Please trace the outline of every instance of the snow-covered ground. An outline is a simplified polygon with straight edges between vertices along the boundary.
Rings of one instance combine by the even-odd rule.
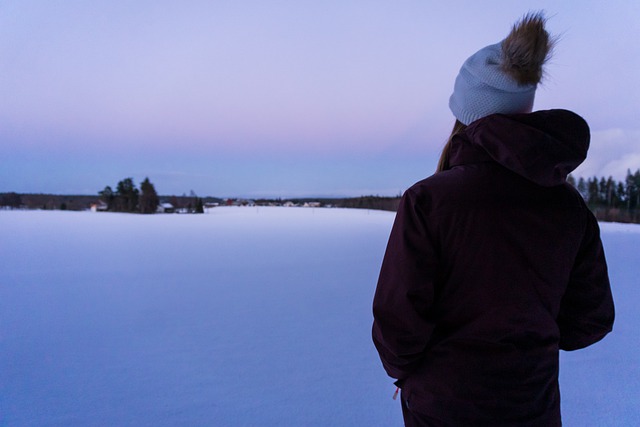
[[[0,426],[402,426],[399,402],[391,399],[394,388],[381,367],[370,339],[371,303],[378,271],[393,218],[393,213],[361,210],[245,207],[215,209],[204,215],[138,215],[76,212],[0,211]],[[561,355],[561,382],[565,426],[640,426],[640,330],[638,273],[640,264],[640,225],[601,224],[617,308],[617,322],[613,333],[590,349]]]

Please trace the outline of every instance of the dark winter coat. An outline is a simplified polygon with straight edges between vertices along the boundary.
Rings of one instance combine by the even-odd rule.
[[[387,247],[373,303],[374,320],[373,337],[385,369],[401,385],[403,398],[414,412],[424,414],[447,425],[486,425],[551,426],[560,424],[560,399],[558,385],[559,349],[574,350],[595,343],[612,330],[614,308],[598,225],[579,193],[565,181],[567,174],[585,159],[589,142],[589,129],[584,119],[564,109],[514,115],[492,115],[475,122],[452,141],[449,170],[440,172],[412,186],[403,196]]]

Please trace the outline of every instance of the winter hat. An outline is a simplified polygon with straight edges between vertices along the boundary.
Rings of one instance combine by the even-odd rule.
[[[487,46],[475,53],[464,62],[455,81],[454,91],[449,100],[449,106],[455,117],[465,125],[488,115],[496,113],[526,113],[532,111],[536,88],[543,75],[542,67],[547,60],[554,43],[544,27],[546,20],[542,13],[526,14],[521,21],[515,24],[507,38],[499,43]]]

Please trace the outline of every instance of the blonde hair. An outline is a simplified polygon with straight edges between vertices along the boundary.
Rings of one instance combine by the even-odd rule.
[[[451,134],[448,139],[444,146],[439,159],[437,166],[436,172],[439,172],[447,170],[450,168],[449,159],[450,161],[450,156],[451,144],[454,137],[465,130],[467,126],[458,120],[456,120],[453,127]]]

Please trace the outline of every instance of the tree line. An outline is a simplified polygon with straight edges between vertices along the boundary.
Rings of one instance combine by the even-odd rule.
[[[633,173],[629,169],[624,180],[618,182],[612,178],[596,177],[575,179],[571,174],[566,180],[578,190],[599,221],[640,223],[640,168]],[[131,177],[118,182],[114,189],[108,185],[99,193],[99,197],[109,211],[124,212],[153,213],[157,211],[160,201],[154,186],[147,176],[138,189]],[[39,194],[19,194],[11,192],[9,193],[0,193],[0,208],[9,209],[60,209],[83,210],[93,200],[91,196],[59,196]],[[396,211],[400,197],[363,196],[351,198],[312,199],[321,202],[323,206],[328,206]],[[175,208],[185,212],[203,213],[203,201],[192,192],[191,196],[172,197],[170,201]],[[261,205],[269,202],[279,202],[264,199],[256,202]]]
[[[640,222],[640,168],[633,174],[629,169],[625,178],[623,181],[616,181],[611,176],[607,178],[595,176],[587,179],[581,177],[576,181],[574,177],[569,176],[567,181],[573,185],[578,191],[599,220],[621,222]]]
[[[148,177],[146,177],[138,190],[132,178],[125,178],[117,183],[115,191],[110,186],[106,186],[103,190],[99,192],[100,198],[107,206],[107,211],[122,212],[137,212],[147,214],[156,212],[160,202],[158,195],[153,184],[150,182]]]
[[[137,188],[132,178],[125,178],[117,183],[115,191],[110,186],[106,186],[103,190],[99,192],[100,200],[106,204],[106,210],[116,212],[123,212],[149,214],[157,212],[160,204],[160,200],[154,186],[147,176],[140,185],[140,189]],[[204,213],[204,209],[203,200],[199,198],[192,192],[194,202],[187,205],[186,211],[190,213]],[[173,208],[178,208],[178,198],[172,197],[176,200],[172,202]]]

